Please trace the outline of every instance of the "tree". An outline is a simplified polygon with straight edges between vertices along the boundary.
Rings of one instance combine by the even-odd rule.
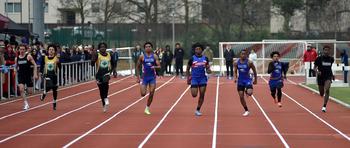
[[[83,38],[85,34],[84,28],[85,18],[89,13],[89,9],[88,11],[87,9],[88,4],[90,4],[91,0],[60,0],[60,2],[62,5],[62,6],[73,9],[74,10],[78,13],[79,13],[81,20],[81,24],[82,34]]]
[[[104,0],[104,3],[102,4],[103,12],[102,17],[101,17],[104,24],[104,31],[107,39],[108,32],[107,34],[107,26],[109,22],[115,19],[119,17],[119,19],[122,20],[123,20],[123,17],[120,17],[118,16],[122,16],[123,11],[122,10],[121,3],[118,3],[117,0]]]
[[[290,27],[289,25],[291,18],[294,14],[296,10],[300,10],[303,9],[304,5],[304,0],[272,0],[272,5],[278,8],[279,8],[279,12],[284,18],[284,23],[283,28],[286,33],[289,33],[290,31]]]
[[[328,5],[331,0],[305,0],[305,8],[306,28],[306,32],[309,32],[311,27],[310,28],[310,24],[311,22],[315,22],[319,21],[316,19],[319,18],[319,15],[322,10]]]

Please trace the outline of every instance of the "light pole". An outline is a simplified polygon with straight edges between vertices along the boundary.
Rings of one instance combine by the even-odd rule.
[[[172,2],[172,47],[173,47],[172,51],[174,54],[175,46],[175,7],[176,1],[174,0]]]

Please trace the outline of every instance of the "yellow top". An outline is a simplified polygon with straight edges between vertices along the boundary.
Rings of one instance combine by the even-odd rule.
[[[101,70],[103,69],[109,71],[111,67],[111,62],[110,64],[111,58],[111,57],[109,53],[107,53],[107,56],[104,56],[99,53],[98,52],[98,57],[96,62],[97,64],[97,70],[98,72],[101,68]]]
[[[45,64],[45,69],[44,73],[46,74],[51,73],[56,74],[57,63],[58,59],[56,56],[54,58],[50,59],[49,60],[48,56],[45,56],[45,60],[44,58]]]

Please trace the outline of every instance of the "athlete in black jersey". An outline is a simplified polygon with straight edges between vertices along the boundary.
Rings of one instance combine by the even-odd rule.
[[[26,53],[27,47],[26,49],[26,45],[22,45],[24,44],[18,46],[19,54],[16,58],[16,62],[18,73],[18,85],[19,89],[24,101],[24,110],[28,110],[29,108],[29,104],[27,100],[25,90],[25,85],[28,89],[28,87],[33,87],[33,80],[31,77],[30,72],[33,72],[33,75],[34,79],[38,79],[37,72],[37,66],[33,58],[30,54]],[[31,65],[33,65],[33,70],[31,66]]]
[[[330,57],[330,47],[328,46],[324,46],[323,51],[323,55],[319,56],[315,61],[315,64],[314,69],[317,73],[317,82],[319,90],[320,95],[324,98],[324,103],[322,109],[323,112],[326,112],[326,108],[328,100],[329,100],[330,88],[332,81],[333,79],[334,81],[334,76],[332,70],[332,64],[334,63],[334,59],[331,55]]]

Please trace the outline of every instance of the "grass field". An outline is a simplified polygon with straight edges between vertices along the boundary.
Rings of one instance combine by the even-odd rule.
[[[331,90],[330,94],[331,96],[340,100],[348,104],[350,104],[350,97],[349,93],[350,91],[350,87],[332,87]],[[307,85],[307,86],[312,88],[316,90],[318,90],[318,86],[314,84],[309,84],[311,85]]]

